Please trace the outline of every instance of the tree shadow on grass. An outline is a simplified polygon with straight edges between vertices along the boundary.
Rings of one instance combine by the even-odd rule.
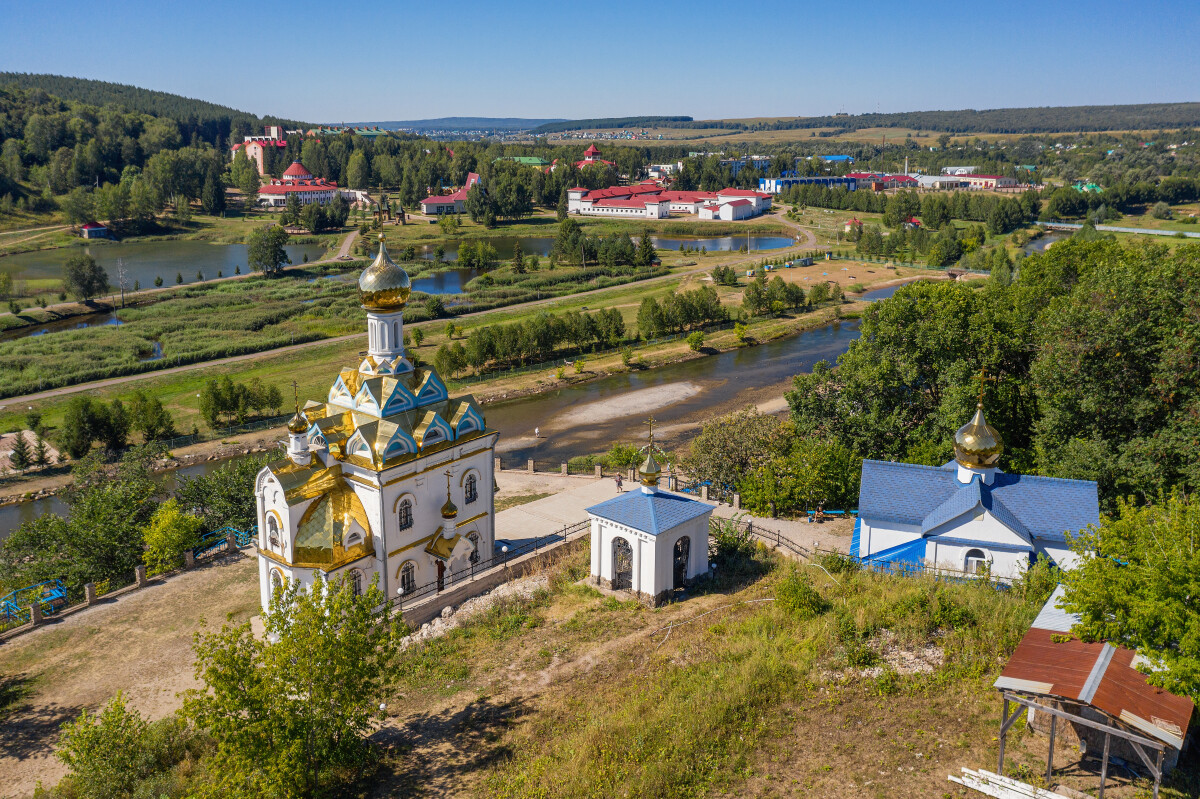
[[[530,710],[523,700],[485,697],[461,707],[448,708],[442,711],[412,714],[375,733],[370,739],[385,751],[383,763],[373,779],[374,795],[439,796],[460,794],[464,786],[475,783],[471,776],[487,770],[513,756],[512,748],[502,742],[504,732]]]
[[[34,706],[27,704],[26,700],[32,692],[32,681],[23,675],[11,677],[0,677],[0,757],[11,757],[19,760],[38,755],[49,754],[63,723],[76,719],[82,707],[70,707],[53,704]]]

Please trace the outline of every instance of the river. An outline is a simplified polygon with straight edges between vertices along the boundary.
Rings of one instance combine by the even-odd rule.
[[[612,442],[645,435],[640,423],[652,412],[667,442],[686,438],[697,422],[723,409],[728,410],[773,387],[777,399],[793,375],[810,371],[819,360],[833,363],[859,335],[859,320],[846,320],[759,345],[652,369],[622,373],[555,391],[485,406],[488,427],[501,432],[498,454],[509,464],[523,463],[527,458],[558,463],[573,456],[608,450]],[[0,541],[21,523],[45,512],[65,512],[65,504],[54,496],[49,498],[0,507]],[[201,475],[215,467],[216,462],[206,462],[165,474],[168,489],[178,475]],[[899,284],[864,293],[863,299],[874,301],[889,297],[900,288]],[[534,427],[540,428],[541,438],[533,438]]]

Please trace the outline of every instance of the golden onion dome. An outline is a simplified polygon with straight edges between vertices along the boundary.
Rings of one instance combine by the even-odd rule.
[[[443,519],[448,520],[456,518],[458,510],[448,495],[445,503],[441,508],[441,515]]]
[[[996,466],[1003,451],[1003,443],[998,432],[986,422],[983,411],[983,405],[979,402],[976,412],[971,420],[957,431],[955,438],[955,459],[961,465],[968,468],[992,468]]]
[[[407,273],[399,266],[391,260],[387,252],[382,233],[379,237],[379,251],[374,262],[361,273],[358,283],[361,304],[366,310],[384,312],[400,310],[405,306],[411,292],[411,282]]]
[[[290,433],[296,434],[305,433],[309,427],[309,422],[306,416],[297,407],[295,415],[290,419],[287,426]]]
[[[661,476],[661,469],[653,455],[653,446],[648,448],[646,457],[639,469],[642,484],[646,486],[656,486]]]

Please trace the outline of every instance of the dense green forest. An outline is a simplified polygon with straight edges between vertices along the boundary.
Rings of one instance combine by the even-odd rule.
[[[988,421],[1002,433],[1006,447],[1002,467],[1012,471],[1098,481],[1104,506],[1111,511],[1119,497],[1133,496],[1142,502],[1176,486],[1189,494],[1200,487],[1200,470],[1194,456],[1200,429],[1200,376],[1196,361],[1200,346],[1200,245],[1188,244],[1171,251],[1163,245],[1126,246],[1114,241],[1069,241],[1022,261],[1014,280],[1011,272],[995,273],[980,289],[963,283],[919,282],[864,311],[861,336],[838,361],[837,371],[822,362],[811,374],[798,376],[788,398],[799,435],[836,442],[867,457],[940,465],[951,458],[953,432],[969,418],[979,393],[979,373],[987,369],[986,405]]]
[[[127,110],[159,117],[170,117],[179,124],[184,141],[192,142],[193,134],[210,143],[221,144],[227,143],[232,132],[240,142],[242,135],[261,133],[264,125],[280,125],[290,129],[311,127],[305,123],[273,116],[262,117],[217,104],[169,93],[151,90],[129,85],[80,78],[43,74],[0,72],[0,86],[11,85],[28,90],[37,89],[59,98],[92,106],[119,106]]]

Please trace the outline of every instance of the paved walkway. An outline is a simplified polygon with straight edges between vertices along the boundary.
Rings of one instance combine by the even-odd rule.
[[[506,493],[511,489],[531,491],[558,491],[551,496],[497,513],[495,535],[498,547],[507,544],[512,548],[536,537],[549,536],[566,526],[589,519],[585,508],[618,495],[612,477],[597,479],[592,476],[563,476],[550,473],[531,473],[513,470],[503,471],[496,474],[497,482]],[[752,522],[756,530],[777,534],[808,551],[816,549],[848,552],[854,523],[848,518],[818,524],[800,520],[776,519],[754,516],[735,509],[730,505],[710,502],[714,507],[714,516],[720,518],[740,517],[743,521]],[[626,479],[625,490],[636,489],[636,484]]]

